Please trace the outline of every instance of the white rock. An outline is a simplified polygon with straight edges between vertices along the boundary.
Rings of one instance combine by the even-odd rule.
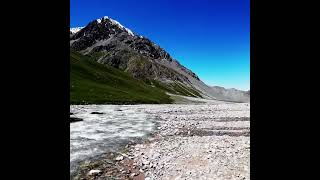
[[[98,174],[102,171],[100,170],[90,170],[88,174],[89,175],[93,175]]]
[[[122,156],[127,157],[129,156],[126,154],[121,153]]]
[[[115,159],[118,161],[123,160],[123,156],[119,156]]]
[[[144,164],[142,165],[146,165],[150,164],[150,161],[146,160],[142,162]]]
[[[153,154],[153,158],[158,158],[160,155],[160,153],[157,153],[157,152]]]

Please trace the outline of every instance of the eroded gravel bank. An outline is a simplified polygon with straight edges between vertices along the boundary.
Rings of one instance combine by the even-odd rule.
[[[153,136],[151,136],[142,143],[127,145],[120,154],[113,154],[106,159],[112,160],[111,165],[107,167],[103,162],[86,170],[90,175],[86,175],[86,179],[169,179],[249,179],[250,171],[250,104],[246,103],[220,103],[216,104],[182,105],[139,105],[144,112],[154,117],[157,127]],[[98,174],[91,170],[98,170]]]
[[[143,167],[145,173],[146,179],[249,179],[250,134],[250,109],[249,104],[220,104],[216,105],[191,105],[169,106],[165,108],[160,108],[150,109],[149,113],[157,114],[159,125],[156,136],[150,139],[150,143],[136,145],[132,151],[132,153],[135,157],[134,161],[138,162],[139,165]]]

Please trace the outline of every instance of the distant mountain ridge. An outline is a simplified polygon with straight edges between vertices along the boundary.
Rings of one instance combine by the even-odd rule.
[[[145,81],[151,83],[155,81],[164,84],[169,91],[180,93],[182,91],[176,91],[177,87],[184,89],[189,95],[196,97],[202,97],[210,99],[226,100],[231,101],[248,102],[250,99],[250,95],[238,90],[236,91],[228,89],[221,90],[221,89],[215,87],[211,87],[202,82],[197,75],[174,59],[163,49],[158,45],[154,43],[146,37],[141,36],[122,25],[117,21],[106,16],[104,17],[90,22],[85,27],[71,30],[70,37],[70,48],[80,53],[91,57],[101,64],[109,65],[128,73],[134,77]]]
[[[220,97],[225,99],[226,100],[230,101],[234,101],[247,102],[248,101],[248,97],[250,97],[249,91],[244,91],[233,88],[228,89],[223,87],[217,86],[212,86],[211,89],[215,92],[216,96],[220,96]]]

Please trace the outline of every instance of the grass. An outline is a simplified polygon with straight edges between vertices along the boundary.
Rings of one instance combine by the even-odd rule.
[[[90,55],[93,59],[98,60],[100,57],[105,56],[109,53],[101,51],[99,52],[95,52],[90,54]]]
[[[89,58],[71,50],[70,55],[70,104],[122,104],[163,103],[172,103],[173,101],[165,92],[163,89],[151,86],[140,80],[136,79],[124,72],[107,65],[100,64]]]
[[[203,97],[199,94],[200,93],[196,91],[191,88],[188,87],[180,83],[177,82],[173,83],[171,85],[176,92],[179,92],[174,94],[177,94],[186,96],[195,97]]]
[[[153,85],[158,88],[164,91],[168,92],[172,94],[182,95],[185,96],[194,97],[198,97],[202,98],[201,94],[197,91],[191,88],[186,86],[181,83],[177,82],[165,84],[158,81],[148,81],[147,79],[147,84]]]

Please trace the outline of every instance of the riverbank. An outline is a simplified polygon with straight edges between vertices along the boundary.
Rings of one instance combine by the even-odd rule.
[[[152,117],[157,125],[152,135],[140,142],[136,141],[123,146],[118,153],[110,153],[101,158],[97,161],[85,165],[80,174],[79,179],[83,178],[90,179],[157,179],[249,179],[250,169],[249,159],[250,155],[250,104],[246,103],[209,104],[185,105],[136,105],[140,110]]]

